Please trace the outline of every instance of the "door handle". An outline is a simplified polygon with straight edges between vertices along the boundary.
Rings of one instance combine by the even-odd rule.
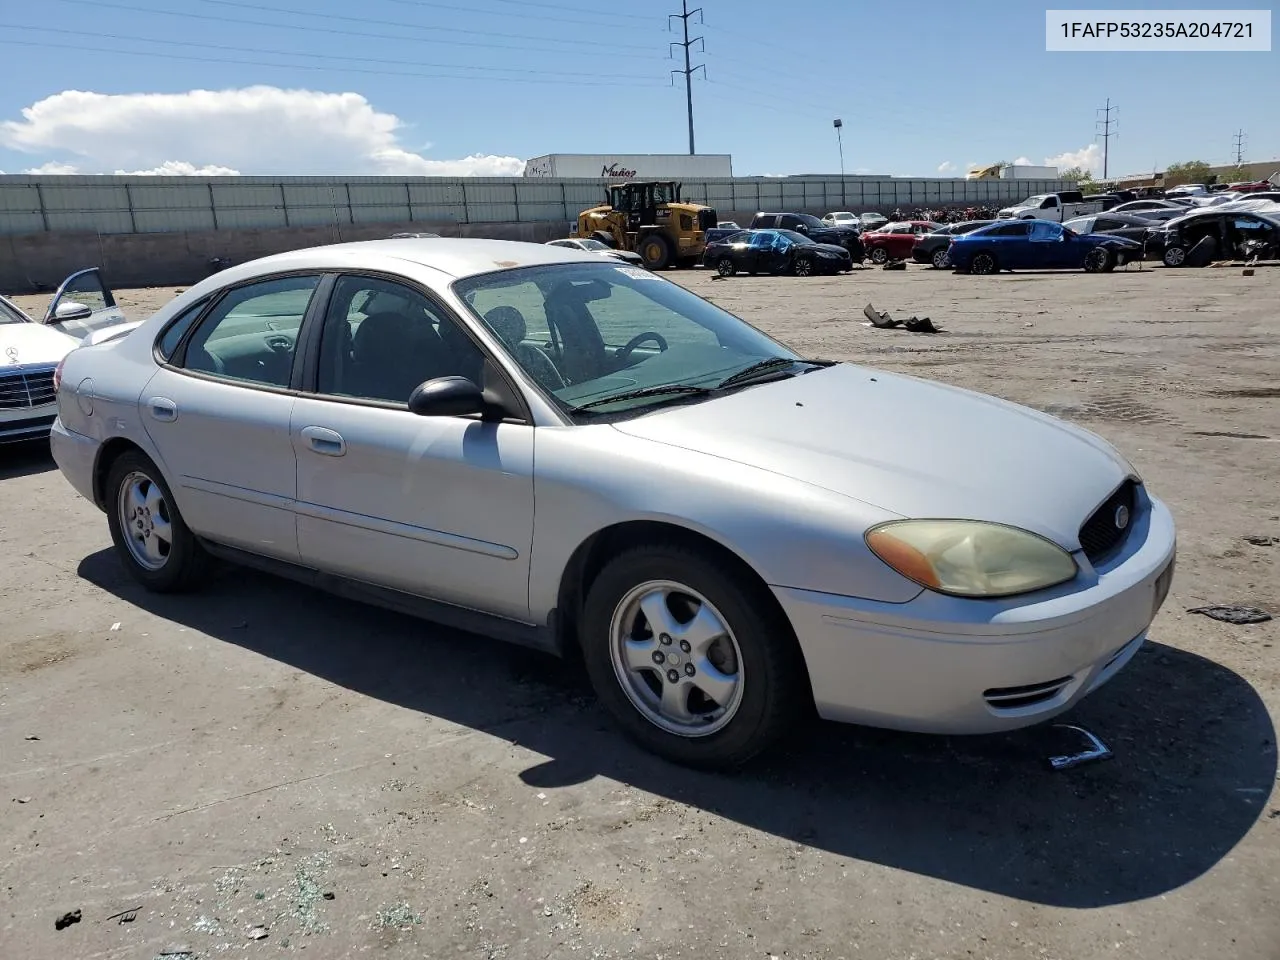
[[[147,402],[150,414],[156,420],[168,422],[176,420],[177,416],[177,406],[175,402],[167,398],[161,397],[152,397]]]
[[[317,453],[329,456],[342,456],[346,453],[345,442],[340,434],[330,429],[317,426],[309,426],[301,429],[301,434],[308,442],[311,449]]]

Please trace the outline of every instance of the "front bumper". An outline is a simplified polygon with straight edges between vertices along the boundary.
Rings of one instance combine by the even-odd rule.
[[[906,604],[893,604],[776,586],[772,588],[793,626],[806,661],[817,709],[826,719],[928,733],[973,735],[1030,726],[1066,711],[1121,670],[1141,646],[1153,617],[1166,597],[1176,551],[1176,534],[1171,514],[1161,502],[1147,497],[1121,554],[1096,571],[1080,555],[1081,572],[1071,583],[1029,596],[989,601],[952,598],[926,590]]]
[[[67,429],[58,418],[53,424],[49,436],[52,455],[62,474],[77,492],[91,503],[96,504],[94,485],[94,471],[100,446],[99,441]]]
[[[50,403],[42,407],[13,409],[0,411],[0,444],[14,443],[48,438],[56,413],[56,403]]]

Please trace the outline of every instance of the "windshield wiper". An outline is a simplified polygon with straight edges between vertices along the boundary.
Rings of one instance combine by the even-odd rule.
[[[715,392],[714,388],[680,384],[667,384],[636,389],[592,400],[569,408],[574,412],[578,412],[603,405],[630,400],[651,397],[667,396],[674,397],[684,395],[690,396],[711,394]]]
[[[722,389],[746,383],[753,379],[759,374],[777,367],[807,363],[803,360],[780,357],[771,357],[756,362],[731,375],[719,383],[716,389]]]

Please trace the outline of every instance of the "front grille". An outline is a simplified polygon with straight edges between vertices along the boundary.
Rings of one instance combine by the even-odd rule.
[[[18,373],[0,374],[0,408],[10,409],[35,407],[52,402],[56,396],[53,384],[53,369],[37,371],[27,371]]]
[[[1136,483],[1128,478],[1090,517],[1079,530],[1079,537],[1082,549],[1092,564],[1096,566],[1115,554],[1123,545],[1133,524],[1136,501]],[[1123,511],[1124,525],[1117,524]]]
[[[1013,710],[1037,705],[1052,700],[1075,678],[1068,676],[1036,684],[1003,688],[992,688],[984,691],[983,697],[994,710]]]

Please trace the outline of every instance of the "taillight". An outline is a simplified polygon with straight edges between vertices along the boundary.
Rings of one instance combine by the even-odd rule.
[[[53,387],[55,392],[59,390],[62,380],[62,375],[63,369],[66,359],[64,355],[63,359],[58,362],[53,373]]]

